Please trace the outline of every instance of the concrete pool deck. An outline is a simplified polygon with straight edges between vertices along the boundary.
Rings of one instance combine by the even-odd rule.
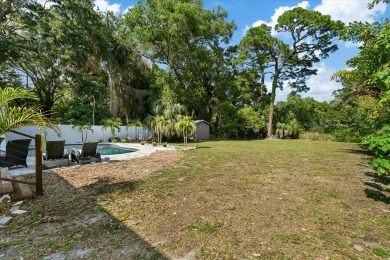
[[[102,155],[102,163],[106,163],[125,160],[129,160],[143,157],[151,155],[160,150],[163,151],[172,151],[176,149],[170,146],[166,147],[158,146],[147,145],[143,145],[136,143],[108,143],[111,144],[116,145],[120,147],[127,148],[136,149],[137,151],[129,153],[124,154],[112,155]],[[21,176],[26,175],[35,174],[35,157],[27,157],[27,163],[28,167],[19,167],[11,168],[9,171],[11,177]],[[80,165],[76,163],[71,163],[71,167],[79,167]],[[43,170],[43,172],[53,172],[52,168],[47,170]],[[97,165],[94,163],[90,164],[85,165]]]

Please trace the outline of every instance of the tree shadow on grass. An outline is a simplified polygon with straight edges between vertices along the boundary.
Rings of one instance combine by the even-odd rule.
[[[154,259],[169,259],[165,255],[134,231],[125,223],[113,215],[113,210],[119,210],[125,206],[122,201],[116,202],[116,198],[127,199],[126,194],[130,195],[144,182],[138,179],[122,181],[105,177],[89,178],[85,185],[78,185],[75,178],[68,178],[53,173],[44,175],[44,195],[28,201],[25,207],[30,213],[29,219],[38,214],[36,222],[27,233],[23,228],[23,222],[11,223],[20,231],[15,233],[16,237],[24,237],[25,244],[12,245],[12,243],[0,250],[0,255],[4,252],[12,252],[11,259],[22,257],[24,253],[33,254],[39,250],[39,257],[48,257],[48,259]],[[31,247],[28,241],[33,241],[36,237],[41,237],[47,240],[53,239],[66,242],[66,244],[61,243],[55,250],[51,250],[43,243],[36,245],[35,251],[29,252]],[[49,216],[53,219],[61,219],[60,221],[46,222],[39,221]],[[7,235],[12,239],[14,234]],[[56,231],[51,234],[52,229]]]
[[[209,149],[212,147],[206,146],[197,146],[196,149]]]
[[[369,172],[365,173],[365,175],[371,178],[371,180],[375,182],[375,183],[379,183],[385,185],[390,185],[390,176],[386,176],[384,175],[380,176],[376,174]]]
[[[129,181],[112,183],[110,178],[97,178],[95,182],[89,185],[81,187],[80,189],[88,195],[90,196],[99,195],[109,194],[113,192],[130,193],[135,190],[138,186],[142,184],[143,182],[139,180],[133,181]]]
[[[373,156],[373,153],[370,151],[366,149],[342,149],[346,152],[352,153],[354,154],[358,154],[370,156]]]
[[[371,181],[368,181],[364,183],[367,188],[363,191],[365,191],[367,197],[376,201],[381,201],[385,203],[386,204],[390,204],[390,189],[383,187],[390,184],[390,177],[388,176],[379,176],[375,174],[371,173],[366,173],[365,175],[371,178]]]

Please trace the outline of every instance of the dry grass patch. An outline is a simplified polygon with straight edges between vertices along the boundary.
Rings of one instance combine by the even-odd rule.
[[[22,257],[26,259],[40,259],[44,257],[48,259],[153,259],[166,258],[160,252],[156,250],[141,237],[103,208],[114,198],[110,195],[119,192],[124,195],[130,194],[151,175],[156,174],[160,170],[173,164],[183,155],[178,152],[158,152],[151,156],[135,160],[88,165],[77,167],[56,169],[56,174],[44,174],[43,178],[44,186],[44,196],[34,198],[25,202],[22,208],[29,211],[29,215],[16,217],[10,225],[0,230],[0,259],[18,259]],[[10,206],[2,209],[1,214],[9,213]]]
[[[0,231],[9,241],[0,241],[0,252],[20,250],[35,257],[61,253],[71,257],[78,250],[89,250],[82,257],[153,259],[181,257],[205,259],[247,258],[272,259],[344,258],[361,259],[367,258],[386,259],[390,256],[389,177],[377,178],[368,167],[370,156],[356,144],[326,142],[292,141],[243,141],[209,142],[197,144],[199,149],[180,152],[163,152],[146,158],[111,164],[102,164],[71,169],[58,170],[57,174],[45,175],[45,197],[30,200],[26,206],[31,213],[24,220],[18,219],[7,229]],[[51,217],[51,222],[42,222],[42,216]],[[34,235],[44,240],[40,243],[34,242]],[[42,252],[36,253],[29,249],[31,245]]]

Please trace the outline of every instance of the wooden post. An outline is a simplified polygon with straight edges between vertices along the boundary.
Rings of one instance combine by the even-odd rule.
[[[35,150],[36,162],[35,160],[36,168],[36,183],[35,181],[36,187],[36,193],[38,196],[42,196],[43,194],[42,172],[42,157],[41,140],[41,136],[40,134],[36,134],[35,137]]]

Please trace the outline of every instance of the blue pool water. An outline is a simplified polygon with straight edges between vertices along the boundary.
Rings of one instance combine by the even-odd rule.
[[[113,155],[129,153],[137,151],[135,149],[119,147],[120,146],[109,144],[98,144],[97,152],[101,154],[102,155]],[[65,145],[65,147],[70,153],[72,147],[73,148],[80,150],[82,149],[82,144],[76,144],[74,145]]]
[[[98,144],[97,152],[101,154],[102,155],[115,155],[120,154],[131,153],[137,151],[136,149],[126,148],[120,147],[116,145],[110,144]],[[79,150],[83,149],[82,148],[82,144],[66,144],[65,147],[67,150],[70,155],[70,153],[72,148]],[[34,156],[35,152],[35,150],[34,149],[30,149],[28,155],[29,156]]]

